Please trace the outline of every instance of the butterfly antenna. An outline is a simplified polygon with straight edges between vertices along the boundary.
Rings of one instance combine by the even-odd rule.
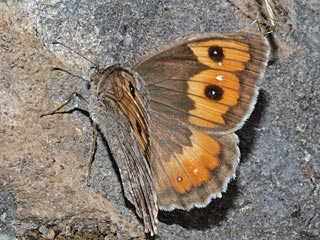
[[[123,5],[122,7],[122,11],[121,16],[119,22],[119,24],[117,30],[119,32],[121,28],[123,23],[123,19],[125,11],[125,6],[127,5]]]
[[[52,42],[52,44],[55,44],[60,45],[66,48],[72,52],[76,53],[78,55],[89,62],[95,67],[93,68],[99,69],[99,68],[98,64],[94,62],[88,58],[86,57],[82,54],[78,52],[64,44],[60,42],[56,41]],[[60,70],[62,70],[61,68]],[[71,75],[73,75],[72,73]]]
[[[249,19],[255,21],[257,20],[255,19],[251,19],[253,18],[246,13],[245,12],[244,10],[243,10],[232,1],[228,0],[226,0],[230,5],[234,7],[245,16]]]
[[[122,25],[123,27],[123,22],[124,16],[126,12],[126,9],[127,5],[125,4],[122,5],[122,10],[121,15],[119,21],[119,23],[117,29],[117,33],[120,33],[121,29]],[[125,62],[126,59],[124,59],[124,60],[120,58],[122,58],[122,54],[121,56],[118,50],[117,52],[117,56],[116,57],[117,61],[120,61],[121,63],[121,59],[123,63],[124,62]]]
[[[66,73],[74,77],[78,78],[87,82],[91,82],[90,81],[86,79],[79,75],[73,74],[75,73],[70,72],[67,70],[57,67],[54,67],[50,70],[57,71],[55,70],[60,71],[61,71]]]

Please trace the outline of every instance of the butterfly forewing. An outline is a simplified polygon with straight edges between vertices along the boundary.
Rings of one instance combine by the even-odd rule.
[[[268,55],[268,46],[264,37],[255,34],[243,33],[222,34],[204,34],[183,39],[174,43],[143,59],[135,64],[134,68],[145,80],[149,90],[151,109],[155,109],[159,112],[171,114],[174,118],[186,124],[191,124],[217,132],[232,132],[239,128],[243,122],[243,118],[250,114],[256,98],[258,84],[266,66]],[[210,108],[215,114],[202,114],[208,111],[203,108]],[[182,105],[181,101],[188,101]]]
[[[189,209],[195,206],[206,206],[210,199],[221,195],[230,179],[235,176],[235,171],[239,156],[238,141],[236,135],[232,133],[240,128],[251,112],[255,103],[258,90],[258,85],[266,67],[269,52],[267,43],[264,37],[254,34],[237,32],[228,34],[206,34],[196,35],[178,40],[166,46],[158,48],[153,54],[148,55],[133,65],[133,69],[141,75],[146,83],[149,94],[151,113],[150,132],[151,170],[158,197],[159,206],[164,209],[172,209],[176,208]]]

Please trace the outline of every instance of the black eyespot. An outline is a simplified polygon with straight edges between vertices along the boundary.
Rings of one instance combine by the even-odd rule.
[[[138,121],[136,121],[136,127],[138,131],[138,132],[140,136],[142,132],[141,127]]]
[[[205,94],[209,99],[216,100],[221,100],[223,96],[223,90],[220,86],[216,85],[208,85],[205,89]]]
[[[132,83],[130,82],[129,81],[129,86],[130,92],[133,98],[135,98],[135,89]]]
[[[217,46],[211,46],[208,51],[209,57],[216,62],[221,62],[223,61],[224,57],[223,49],[221,47]]]

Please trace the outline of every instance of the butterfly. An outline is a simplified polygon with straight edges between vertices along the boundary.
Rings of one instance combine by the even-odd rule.
[[[146,233],[157,234],[157,216],[159,209],[170,211],[174,209],[190,210],[194,207],[205,207],[214,198],[221,197],[230,180],[234,178],[240,155],[237,136],[234,132],[241,128],[253,110],[257,97],[259,85],[267,65],[269,49],[266,39],[260,35],[243,32],[222,33],[224,34],[210,33],[197,34],[181,38],[159,47],[136,61],[123,65],[117,64],[95,72],[91,77],[91,96],[89,102],[89,114],[108,143],[110,150],[119,170],[125,197],[134,205],[136,213],[143,221]]]

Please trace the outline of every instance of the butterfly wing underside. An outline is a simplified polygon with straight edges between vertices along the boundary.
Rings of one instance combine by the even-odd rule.
[[[252,111],[255,103],[258,91],[258,86],[266,67],[269,51],[265,38],[259,35],[239,32],[227,34],[200,34],[178,40],[167,46],[162,47],[139,61],[133,64],[133,69],[140,74],[146,83],[150,102],[150,132],[151,171],[158,198],[159,207],[168,211],[176,208],[188,210],[195,206],[200,207],[206,206],[212,198],[220,197],[222,192],[226,191],[227,185],[231,178],[235,177],[235,171],[239,158],[238,139],[234,132],[241,127]]]
[[[92,76],[92,82],[96,83],[96,87],[97,91],[92,94],[91,102],[92,116],[94,120],[98,125],[103,135],[106,139],[114,160],[118,167],[125,197],[134,205],[137,215],[144,221],[145,232],[154,235],[156,232],[157,215],[158,211],[156,193],[152,182],[150,166],[148,161],[149,157],[148,149],[149,143],[149,128],[148,103],[146,99],[147,94],[139,76],[136,76],[128,70],[116,65],[106,69],[102,73],[98,73]]]

